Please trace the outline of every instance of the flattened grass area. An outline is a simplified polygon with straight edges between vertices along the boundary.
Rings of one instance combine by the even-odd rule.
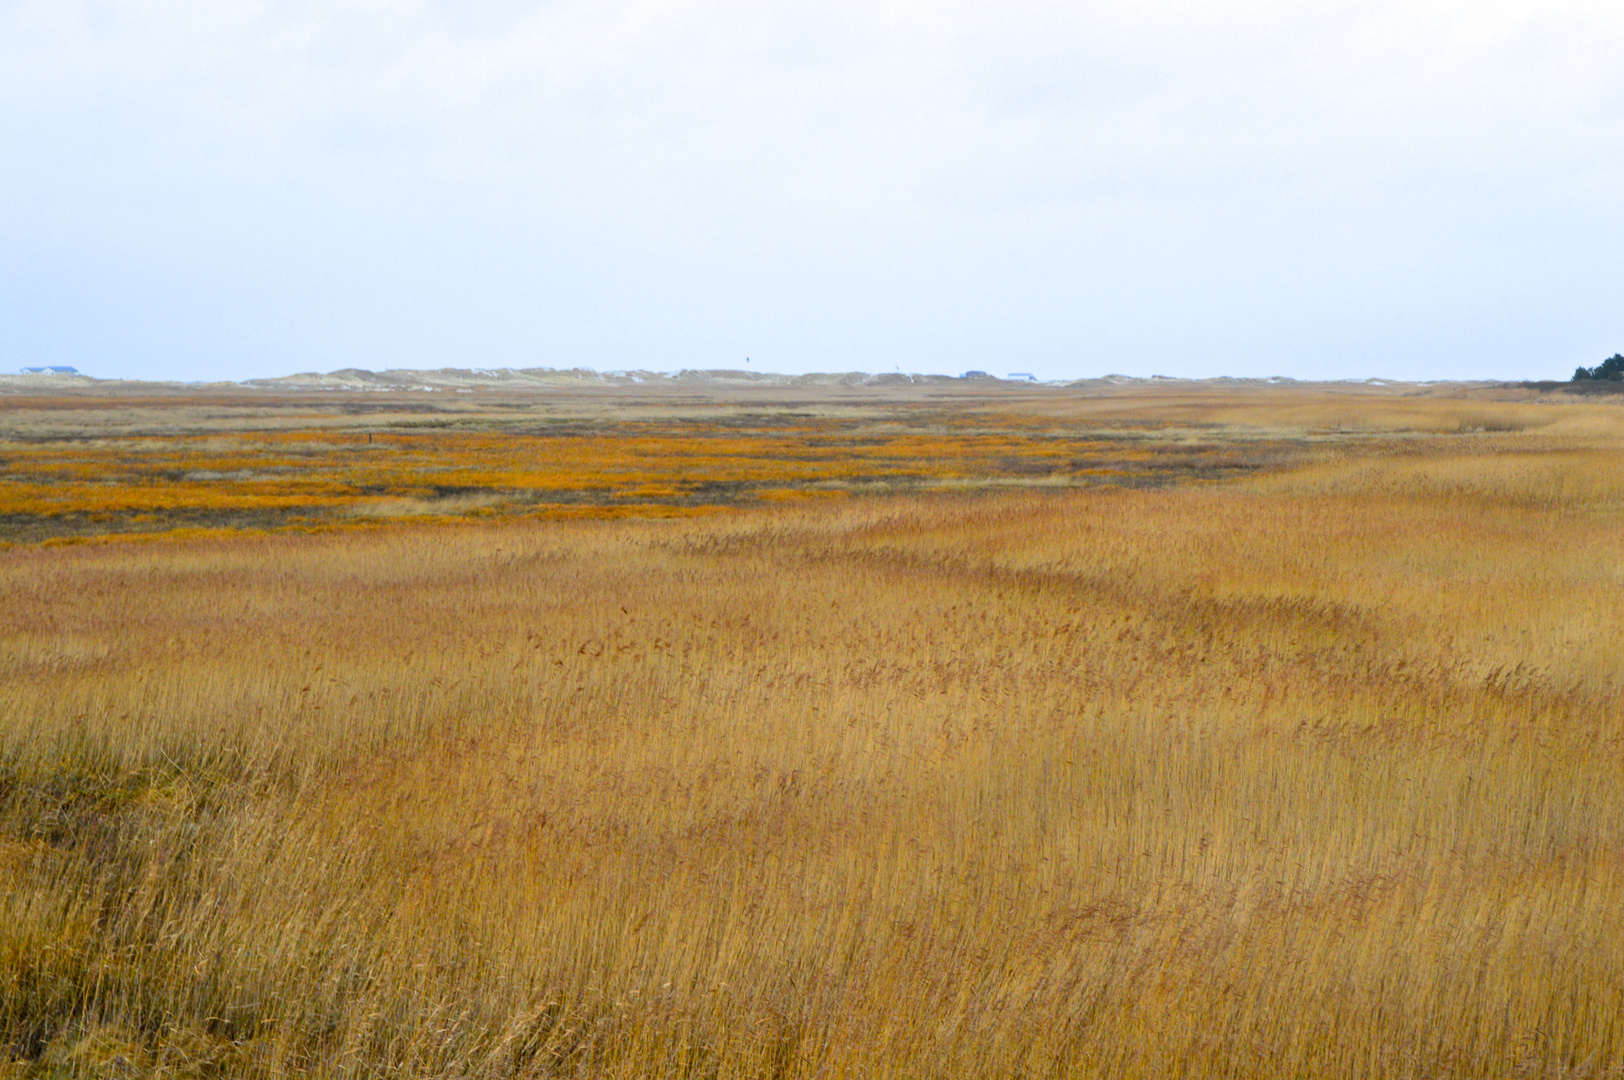
[[[0,1076],[813,1078],[1616,1077],[1624,1075],[1624,569],[1624,408],[1417,396],[1160,394],[1091,399],[1031,395],[946,435],[940,401],[885,406],[935,410],[929,431],[840,402],[789,402],[782,426],[735,416],[741,439],[799,448],[824,466],[858,443],[940,481],[930,491],[809,501],[810,475],[711,507],[649,497],[625,520],[553,520],[512,511],[328,530],[170,532],[143,543],[11,544],[0,559]],[[245,415],[212,405],[193,431],[154,434],[148,413],[109,405],[89,442],[72,444],[43,409],[13,424],[7,448],[220,438],[216,472],[256,467],[237,439],[333,455],[360,435],[341,415]],[[723,413],[746,405],[572,403],[577,446],[624,440],[585,466],[612,476],[628,442],[697,439],[695,482],[744,483],[723,471],[775,455],[720,452]],[[1215,447],[1262,458],[1219,477],[1169,470],[1154,483],[1029,482],[1016,438],[1109,442]],[[468,456],[505,454],[497,429],[450,430]],[[996,475],[929,473],[938,460],[1007,462]],[[392,461],[433,462],[412,428]]]

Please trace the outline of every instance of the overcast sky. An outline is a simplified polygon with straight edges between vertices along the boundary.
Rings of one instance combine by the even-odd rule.
[[[746,367],[784,371],[1034,372],[1043,377],[1131,374],[1437,378],[1563,377],[1624,347],[1624,6],[1614,0],[959,2],[716,0],[0,0],[0,368],[65,363],[104,377],[237,378],[349,367]]]

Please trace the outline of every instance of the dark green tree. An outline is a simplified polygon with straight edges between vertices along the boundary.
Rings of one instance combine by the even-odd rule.
[[[1624,354],[1615,353],[1612,357],[1605,360],[1599,365],[1593,368],[1578,367],[1573,377],[1573,381],[1590,380],[1604,380],[1619,381],[1624,380]]]

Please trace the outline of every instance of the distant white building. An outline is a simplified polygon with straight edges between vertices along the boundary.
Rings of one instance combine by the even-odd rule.
[[[21,369],[21,374],[66,375],[75,375],[79,374],[76,368],[71,366],[44,366],[40,367],[25,367]]]

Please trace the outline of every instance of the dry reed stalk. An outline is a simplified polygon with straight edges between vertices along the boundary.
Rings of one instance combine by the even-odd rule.
[[[1504,456],[1492,441],[1450,456],[1344,458],[1238,486],[789,505],[713,520],[417,526],[339,536],[286,535],[0,552],[0,1028],[20,1075],[476,1075],[630,1077],[1615,1077],[1624,1074],[1624,672],[1617,457],[1585,450]]]

